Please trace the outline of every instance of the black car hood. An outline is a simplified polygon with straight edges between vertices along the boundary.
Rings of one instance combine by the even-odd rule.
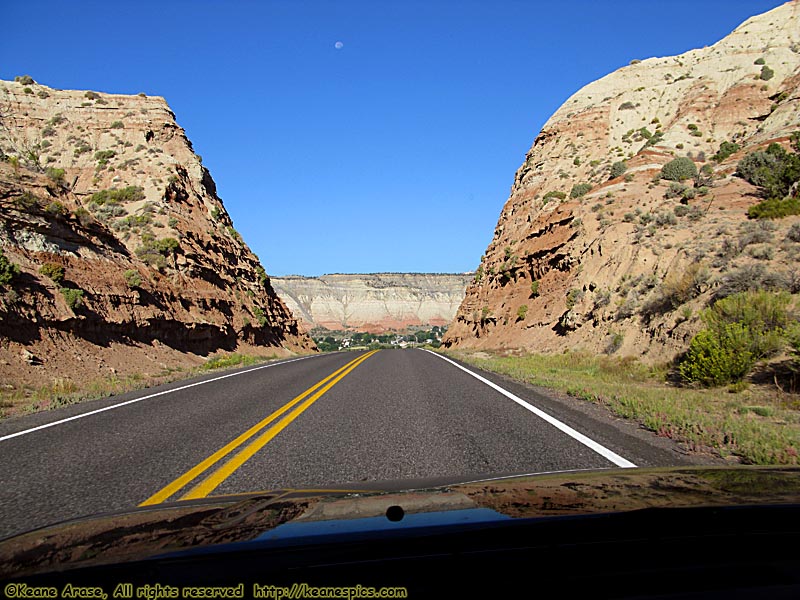
[[[0,541],[0,579],[102,564],[116,564],[170,554],[202,551],[217,545],[250,543],[288,545],[309,537],[335,539],[344,532],[364,532],[517,519],[530,519],[626,512],[644,509],[789,504],[800,503],[800,467],[679,468],[661,469],[619,469],[490,479],[388,493],[378,486],[364,490],[282,490],[152,506],[67,521]]]

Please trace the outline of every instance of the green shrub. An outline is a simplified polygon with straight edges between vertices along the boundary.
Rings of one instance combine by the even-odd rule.
[[[14,198],[13,202],[16,208],[23,210],[30,210],[41,206],[41,200],[35,195],[29,191],[25,191],[20,195]]]
[[[754,61],[755,66],[756,65],[764,65],[765,63],[765,59],[762,57],[759,58]]]
[[[761,68],[760,79],[766,81],[772,79],[774,76],[774,72],[769,66],[765,65]]]
[[[103,150],[95,152],[95,158],[99,160],[108,159],[113,158],[116,154],[115,150],[108,149],[110,150]]]
[[[795,223],[788,229],[786,237],[791,241],[796,242],[800,242],[800,223]]]
[[[673,181],[681,181],[695,177],[697,174],[697,169],[695,164],[689,157],[678,157],[667,163],[662,167],[661,174],[661,178]]]
[[[543,199],[544,203],[546,203],[552,198],[556,198],[562,200],[566,198],[566,193],[559,191],[554,190],[548,192],[544,194]]]
[[[539,281],[537,280],[533,280],[530,287],[531,293],[531,297],[534,298],[539,296],[540,295],[539,288]]]
[[[65,182],[65,173],[64,169],[48,167],[46,170],[46,176],[58,185],[63,186]]]
[[[120,129],[124,128],[124,124],[120,121],[114,121],[110,126],[111,129]]]
[[[581,289],[573,288],[568,291],[567,295],[566,304],[566,309],[570,310],[584,297],[584,293]]]
[[[135,250],[137,256],[149,265],[159,269],[166,266],[165,257],[175,252],[179,246],[178,240],[170,237],[157,240],[150,234],[144,234],[142,237],[142,245]]]
[[[665,198],[670,199],[681,197],[688,188],[687,186],[678,182],[673,182],[669,184],[669,185],[664,195]]]
[[[673,210],[674,214],[678,217],[682,217],[686,215],[689,211],[689,207],[685,205],[681,204],[677,205],[673,208]]]
[[[95,100],[100,99],[100,95],[95,92],[91,91],[87,91],[86,93],[85,91],[84,97],[90,100]]]
[[[617,108],[620,110],[628,110],[635,109],[635,105],[632,102],[628,101],[623,103]]]
[[[740,150],[740,146],[738,144],[731,142],[725,141],[720,144],[719,151],[710,158],[716,162],[721,162],[737,151]]]
[[[256,268],[256,272],[259,282],[262,287],[266,287],[269,281],[269,279],[263,267],[259,264]]]
[[[525,320],[527,313],[528,309],[527,305],[523,304],[518,308],[517,313],[517,319],[520,320]]]
[[[659,226],[663,226],[676,225],[677,221],[676,216],[670,212],[664,211],[657,214],[655,218],[655,224]]]
[[[14,80],[19,83],[25,85],[31,85],[36,83],[32,77],[28,75],[24,75],[22,76],[16,76]]]
[[[39,273],[49,278],[56,283],[60,283],[64,279],[65,273],[64,267],[59,264],[51,262],[46,262],[39,268]]]
[[[617,332],[612,334],[605,351],[607,355],[608,354],[612,354],[616,352],[622,345],[624,341],[624,336],[620,333]]]
[[[800,180],[800,154],[788,152],[780,145],[772,142],[765,151],[757,151],[747,155],[738,162],[736,174],[755,186],[759,187],[763,196],[768,199],[782,199],[788,194],[794,183]]]
[[[761,219],[773,219],[800,214],[800,199],[796,198],[788,198],[784,200],[772,199],[763,201],[749,208],[747,213],[750,218]]]
[[[76,217],[81,225],[85,227],[92,223],[93,219],[90,212],[86,208],[80,207],[74,211],[75,218]]]
[[[49,203],[45,210],[49,214],[56,217],[62,217],[68,214],[68,210],[60,201],[54,201]]]
[[[720,385],[741,380],[750,370],[757,360],[771,356],[780,351],[786,344],[786,333],[793,320],[788,308],[792,297],[787,293],[772,293],[761,290],[739,293],[718,301],[700,315],[706,326],[692,341],[688,352],[678,369],[686,381],[699,382],[705,385]]]
[[[264,327],[267,323],[267,319],[265,314],[261,308],[256,305],[253,310],[253,314],[256,320],[260,327]]]
[[[749,372],[756,361],[748,351],[749,337],[745,328],[739,324],[729,324],[724,328],[721,336],[706,330],[699,332],[692,340],[688,351],[678,368],[681,376],[686,382],[696,382],[708,386],[717,386],[740,380]]]
[[[108,189],[99,191],[91,196],[90,201],[100,206],[107,204],[117,204],[121,202],[132,202],[142,200],[145,196],[142,188],[137,186],[129,186],[118,190],[116,189]]]
[[[610,171],[610,180],[620,176],[624,174],[627,169],[627,163],[624,161],[617,161],[612,164]]]
[[[28,87],[26,87],[22,89],[25,94],[33,94],[33,92],[32,88]]]
[[[81,306],[83,301],[84,291],[80,289],[75,289],[63,287],[60,290],[71,310]]]
[[[131,269],[124,272],[124,277],[129,288],[133,289],[140,287],[142,283],[142,279],[140,275],[136,270]]]
[[[4,286],[9,284],[15,276],[19,275],[19,267],[15,264],[9,261],[2,250],[0,248],[0,285]]]
[[[587,193],[592,189],[592,185],[588,183],[580,183],[574,185],[571,190],[570,194],[570,198],[574,199],[581,197]]]

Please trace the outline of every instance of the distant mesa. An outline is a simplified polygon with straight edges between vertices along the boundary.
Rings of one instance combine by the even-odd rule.
[[[307,330],[319,327],[334,330],[348,329],[378,333],[393,330],[403,330],[412,326],[444,326],[451,321],[464,296],[467,284],[473,278],[471,274],[375,273],[371,274],[331,274],[318,277],[288,276],[271,278],[272,284],[278,294]]]

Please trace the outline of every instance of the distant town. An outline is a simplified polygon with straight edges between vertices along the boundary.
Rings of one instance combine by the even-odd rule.
[[[447,330],[446,326],[434,326],[429,329],[409,330],[402,332],[393,332],[378,334],[364,332],[342,331],[337,331],[320,328],[316,328],[311,331],[311,336],[321,351],[326,352],[345,350],[418,347],[423,346],[440,347],[442,339]]]

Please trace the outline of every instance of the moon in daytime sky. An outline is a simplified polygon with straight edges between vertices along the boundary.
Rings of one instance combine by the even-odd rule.
[[[334,47],[338,50],[342,49],[344,45],[341,41],[337,41],[336,43],[335,41]]]

